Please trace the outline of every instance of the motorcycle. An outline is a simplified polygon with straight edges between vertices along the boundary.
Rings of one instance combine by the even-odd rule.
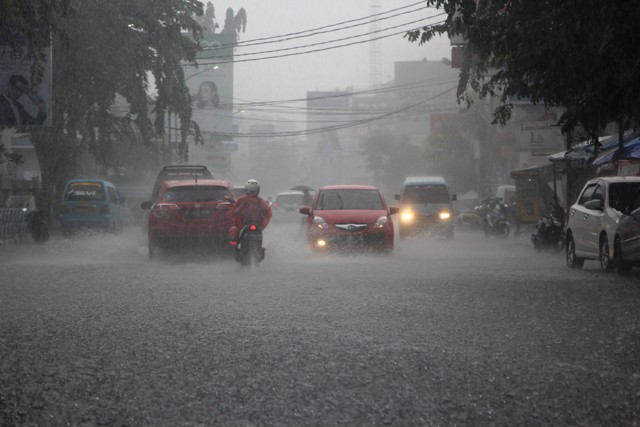
[[[235,251],[235,260],[243,266],[257,265],[265,258],[265,250],[262,246],[263,234],[259,225],[252,222],[242,227],[238,235]]]
[[[485,199],[481,205],[475,207],[474,211],[484,219],[483,226],[483,230],[486,237],[494,236],[500,238],[508,237],[510,233],[510,224],[507,217],[509,207],[498,199],[491,198],[489,199]]]
[[[544,250],[550,252],[560,252],[564,247],[565,239],[564,226],[564,222],[562,213],[556,211],[548,214],[542,214],[537,223],[537,232],[531,235],[532,242],[536,251],[539,252]]]
[[[25,211],[25,217],[27,221],[28,230],[32,237],[35,243],[46,243],[49,239],[49,233],[44,211],[39,210],[29,211],[25,208],[22,209]]]

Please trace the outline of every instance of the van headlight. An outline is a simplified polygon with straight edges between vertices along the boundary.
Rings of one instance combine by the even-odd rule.
[[[401,222],[406,223],[411,223],[415,220],[415,216],[414,212],[410,209],[406,208],[402,210],[400,214],[400,218]]]
[[[450,212],[448,211],[441,211],[439,214],[440,221],[441,220],[449,220],[451,216]]]

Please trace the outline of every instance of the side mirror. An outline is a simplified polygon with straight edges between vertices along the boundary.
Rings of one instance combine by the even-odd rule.
[[[310,215],[311,211],[310,207],[306,206],[303,206],[299,208],[299,213],[303,214],[304,215]]]
[[[457,201],[457,195],[455,194],[454,193],[451,197],[451,201]]]
[[[152,202],[150,201],[146,201],[141,203],[141,208],[145,210],[150,210],[152,205]]]
[[[598,199],[594,199],[586,202],[584,206],[588,209],[602,211],[604,206],[604,204],[602,200]]]
[[[389,209],[389,213],[390,215],[394,215],[400,212],[398,211],[400,210],[398,206],[391,206]]]
[[[400,201],[401,199],[401,198],[399,194],[395,194],[394,197],[394,198],[396,201]]]

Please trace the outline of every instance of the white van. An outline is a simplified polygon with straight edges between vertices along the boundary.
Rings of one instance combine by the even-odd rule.
[[[406,177],[400,193],[395,195],[395,199],[400,202],[399,232],[400,238],[427,231],[438,233],[450,238],[454,236],[454,214],[452,202],[456,200],[456,195],[451,195],[447,184],[442,176],[423,176],[421,177]]]

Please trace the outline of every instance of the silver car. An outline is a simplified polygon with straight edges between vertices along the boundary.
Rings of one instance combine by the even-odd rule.
[[[615,238],[624,209],[628,207],[640,186],[640,177],[600,177],[589,180],[585,185],[576,201],[569,210],[566,232],[566,260],[569,268],[582,268],[584,261],[588,259],[599,260],[602,271],[607,272],[613,269],[616,265],[614,258]]]
[[[623,215],[620,219],[614,241],[614,261],[618,272],[624,274],[630,273],[633,266],[640,265],[640,191],[637,191],[631,201],[627,206],[622,208]]]

